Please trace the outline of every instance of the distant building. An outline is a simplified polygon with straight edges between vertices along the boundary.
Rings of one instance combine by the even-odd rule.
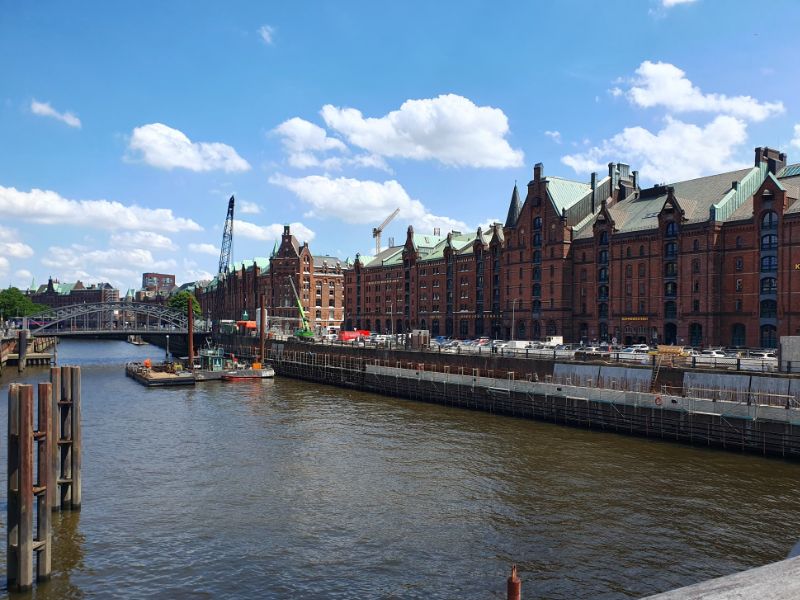
[[[176,286],[174,274],[147,273],[143,273],[142,278],[142,291],[154,292],[157,295],[169,295]]]
[[[54,308],[77,304],[89,304],[119,301],[119,291],[108,283],[102,283],[86,286],[79,280],[74,283],[61,283],[50,278],[47,284],[43,284],[34,292],[30,294],[30,299],[35,303]]]

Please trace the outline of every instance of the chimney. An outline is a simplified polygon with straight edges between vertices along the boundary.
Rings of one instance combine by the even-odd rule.
[[[435,236],[439,236],[440,234],[440,228],[436,227],[438,228],[434,228],[433,235]]]
[[[632,171],[633,185],[635,190],[639,190],[639,174],[638,170],[634,170],[636,171]]]
[[[288,225],[284,225],[284,229],[283,234],[286,235],[290,235],[290,226]]]
[[[597,173],[592,171],[590,180],[591,194],[591,211],[593,214],[595,210],[596,200],[596,193]]]
[[[538,181],[542,179],[543,177],[543,163],[539,162],[534,165],[534,181]]]
[[[732,189],[734,190],[738,190],[739,186],[739,182],[737,181],[733,181],[731,185]]]

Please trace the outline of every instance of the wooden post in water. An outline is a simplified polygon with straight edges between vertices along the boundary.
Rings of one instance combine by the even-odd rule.
[[[521,581],[517,574],[517,566],[513,564],[511,574],[508,578],[507,583],[507,600],[521,600]]]
[[[194,356],[193,339],[193,320],[194,316],[193,311],[193,303],[191,295],[187,303],[188,309],[188,313],[187,317],[188,321],[188,369],[193,372],[193,360]]]
[[[17,352],[18,356],[18,372],[22,372],[25,370],[27,361],[28,337],[28,331],[24,329],[21,329],[18,334]]]
[[[70,508],[73,510],[80,510],[82,498],[82,435],[81,414],[82,410],[81,403],[81,367],[71,367],[72,375],[72,421],[71,425],[72,429],[72,463],[71,470],[72,474],[71,495],[71,504]]]
[[[37,581],[43,581],[50,578],[51,570],[51,552],[52,534],[51,521],[50,490],[54,485],[54,481],[51,476],[52,456],[52,420],[51,416],[52,388],[51,383],[38,383],[38,421],[37,430],[34,435],[37,445],[37,485],[34,490],[37,506],[37,533],[34,547],[37,553]]]
[[[59,450],[59,473],[58,480],[59,496],[58,505],[62,510],[71,508],[72,497],[71,493],[72,471],[72,371],[70,366],[61,366],[61,396],[58,413],[54,418],[58,419],[60,436],[58,440]]]
[[[265,294],[260,294],[259,316],[260,320],[259,333],[259,341],[260,345],[259,362],[262,363],[262,367],[263,369],[265,346],[265,323],[266,319],[265,300]]]
[[[61,459],[59,441],[61,438],[60,415],[61,408],[60,403],[62,395],[61,378],[61,369],[53,366],[50,370],[50,379],[52,391],[51,396],[51,409],[50,413],[52,426],[50,438],[51,454],[50,458],[51,464],[49,473],[48,488],[49,504],[52,510],[56,510],[60,509],[59,477]]]
[[[8,559],[7,580],[8,588],[13,591],[23,591],[31,588],[33,579],[33,389],[31,385],[11,384],[9,391],[8,516],[7,555]]]
[[[9,385],[8,400],[7,456],[7,588],[12,590],[17,583],[18,573],[18,561],[16,549],[19,541],[19,384],[13,384]]]

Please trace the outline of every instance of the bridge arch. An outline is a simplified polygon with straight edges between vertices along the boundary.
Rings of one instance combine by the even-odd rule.
[[[28,316],[26,320],[32,335],[59,335],[119,333],[127,332],[132,334],[149,333],[188,333],[188,316],[182,312],[166,306],[148,303],[119,301],[89,304],[77,304],[49,309],[39,314]]]

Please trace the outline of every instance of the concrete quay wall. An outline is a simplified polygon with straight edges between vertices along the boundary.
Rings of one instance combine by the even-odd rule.
[[[686,443],[800,460],[800,409],[779,406],[669,395],[619,389],[610,389],[538,380],[532,377],[517,378],[515,371],[489,369],[466,372],[466,367],[449,364],[445,370],[431,371],[432,363],[403,363],[393,351],[389,360],[360,356],[358,352],[330,352],[322,347],[272,344],[269,357],[277,374],[312,381],[420,401],[588,428]],[[461,356],[460,361],[469,361],[477,357]]]

